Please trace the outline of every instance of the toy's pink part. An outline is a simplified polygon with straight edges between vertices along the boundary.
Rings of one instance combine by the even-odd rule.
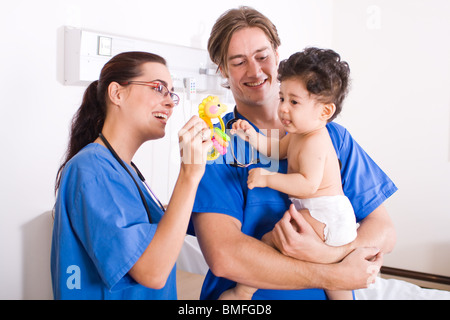
[[[222,155],[225,155],[227,153],[227,149],[221,146],[219,142],[214,138],[212,138],[213,145],[216,150]]]
[[[216,114],[218,112],[219,108],[219,107],[215,105],[211,105],[209,108],[209,113],[212,114]]]

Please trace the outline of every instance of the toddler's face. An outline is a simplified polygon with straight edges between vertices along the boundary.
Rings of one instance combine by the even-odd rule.
[[[315,97],[308,92],[303,80],[293,78],[282,81],[280,88],[280,102],[278,110],[279,117],[287,132],[292,133],[305,134],[317,129],[325,124],[322,117],[323,104],[318,101]]]

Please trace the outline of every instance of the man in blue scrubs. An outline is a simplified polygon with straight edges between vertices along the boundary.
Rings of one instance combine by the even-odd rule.
[[[318,288],[351,290],[367,286],[370,271],[379,268],[382,262],[381,253],[391,252],[395,242],[395,230],[383,204],[397,189],[392,182],[353,139],[346,129],[332,122],[327,127],[342,165],[342,181],[345,194],[351,200],[357,219],[361,223],[356,240],[347,246],[332,248],[320,243],[312,230],[293,208],[288,211],[290,203],[286,195],[268,188],[247,189],[248,171],[259,166],[268,166],[286,174],[287,161],[274,162],[258,157],[259,163],[246,166],[253,160],[249,151],[243,156],[238,147],[243,142],[234,141],[229,149],[228,155],[207,166],[205,174],[198,190],[193,217],[195,232],[206,260],[210,268],[202,289],[201,299],[217,299],[222,292],[234,286],[237,282],[261,289],[254,294],[253,299],[327,299],[324,291]],[[265,129],[268,135],[276,134],[277,139],[284,135],[282,124],[278,121],[279,85],[276,78],[279,59],[277,49],[280,43],[275,26],[264,16],[255,10],[243,7],[227,12],[219,18],[212,30],[208,48],[211,58],[218,66],[234,96],[236,106],[235,111],[223,117],[228,129],[233,119],[240,118],[245,119],[257,129]],[[283,251],[298,259],[288,257],[261,242],[261,237],[277,225],[288,240]],[[292,232],[291,219],[299,226],[300,232]],[[372,247],[372,249],[355,249],[360,247]]]

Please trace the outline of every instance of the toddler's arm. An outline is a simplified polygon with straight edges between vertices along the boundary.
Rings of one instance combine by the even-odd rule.
[[[269,139],[268,137],[262,134],[257,132],[251,124],[244,120],[240,119],[233,123],[230,133],[238,135],[242,139],[247,141],[256,149],[262,154],[268,157],[272,158],[281,159],[285,159],[287,155],[287,148],[289,141],[288,135],[279,140],[274,144],[273,148],[278,148],[278,150],[272,150],[272,140],[277,140],[273,138],[273,137]]]
[[[296,156],[289,159],[289,161],[297,161],[298,165],[299,171],[286,174],[268,171],[262,168],[257,168],[250,170],[248,180],[248,185],[250,189],[257,187],[268,187],[297,198],[307,198],[311,197],[319,190],[324,174],[324,170],[326,158],[326,152],[323,143],[323,139],[319,136],[313,136],[304,141]]]

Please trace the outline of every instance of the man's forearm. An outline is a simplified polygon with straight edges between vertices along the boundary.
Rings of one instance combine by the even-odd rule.
[[[217,277],[221,277],[256,288],[279,290],[296,290],[312,288],[321,288],[333,290],[338,289],[353,289],[361,286],[361,281],[347,279],[355,274],[362,275],[349,267],[337,264],[330,265],[309,263],[285,256],[275,249],[256,239],[243,234],[237,221],[230,217],[225,215],[210,213],[195,214],[194,222],[198,239],[206,260],[211,270]]]
[[[396,234],[394,226],[390,218],[384,205],[381,205],[362,221],[359,228],[358,227],[357,237],[353,242],[343,246],[337,247],[333,247],[324,245],[322,248],[322,252],[321,256],[325,259],[319,262],[323,263],[333,263],[338,262],[345,258],[350,253],[357,248],[366,247],[370,247],[379,249],[379,251],[385,254],[392,252],[396,242]]]
[[[375,247],[385,254],[392,252],[396,242],[396,232],[392,221],[384,205],[381,205],[362,221],[358,231],[358,236],[353,245],[355,247]]]
[[[314,288],[333,290],[350,290],[367,288],[369,284],[374,282],[382,264],[383,256],[376,248],[357,248],[341,262],[333,264],[318,264],[302,261],[283,255],[271,247],[255,239],[249,237],[251,241],[255,241],[255,246],[244,243],[240,247],[237,254],[233,255],[232,264],[228,264],[227,270],[222,276],[233,281],[256,288],[278,290],[298,290]]]
[[[229,263],[220,260],[214,262],[226,267],[222,269],[221,276],[236,282],[262,289],[293,290],[320,287],[324,284],[317,282],[317,278],[313,276],[315,272],[313,265],[288,257],[283,255],[275,249],[256,239],[243,235],[238,245],[223,251],[228,258],[224,257]]]

